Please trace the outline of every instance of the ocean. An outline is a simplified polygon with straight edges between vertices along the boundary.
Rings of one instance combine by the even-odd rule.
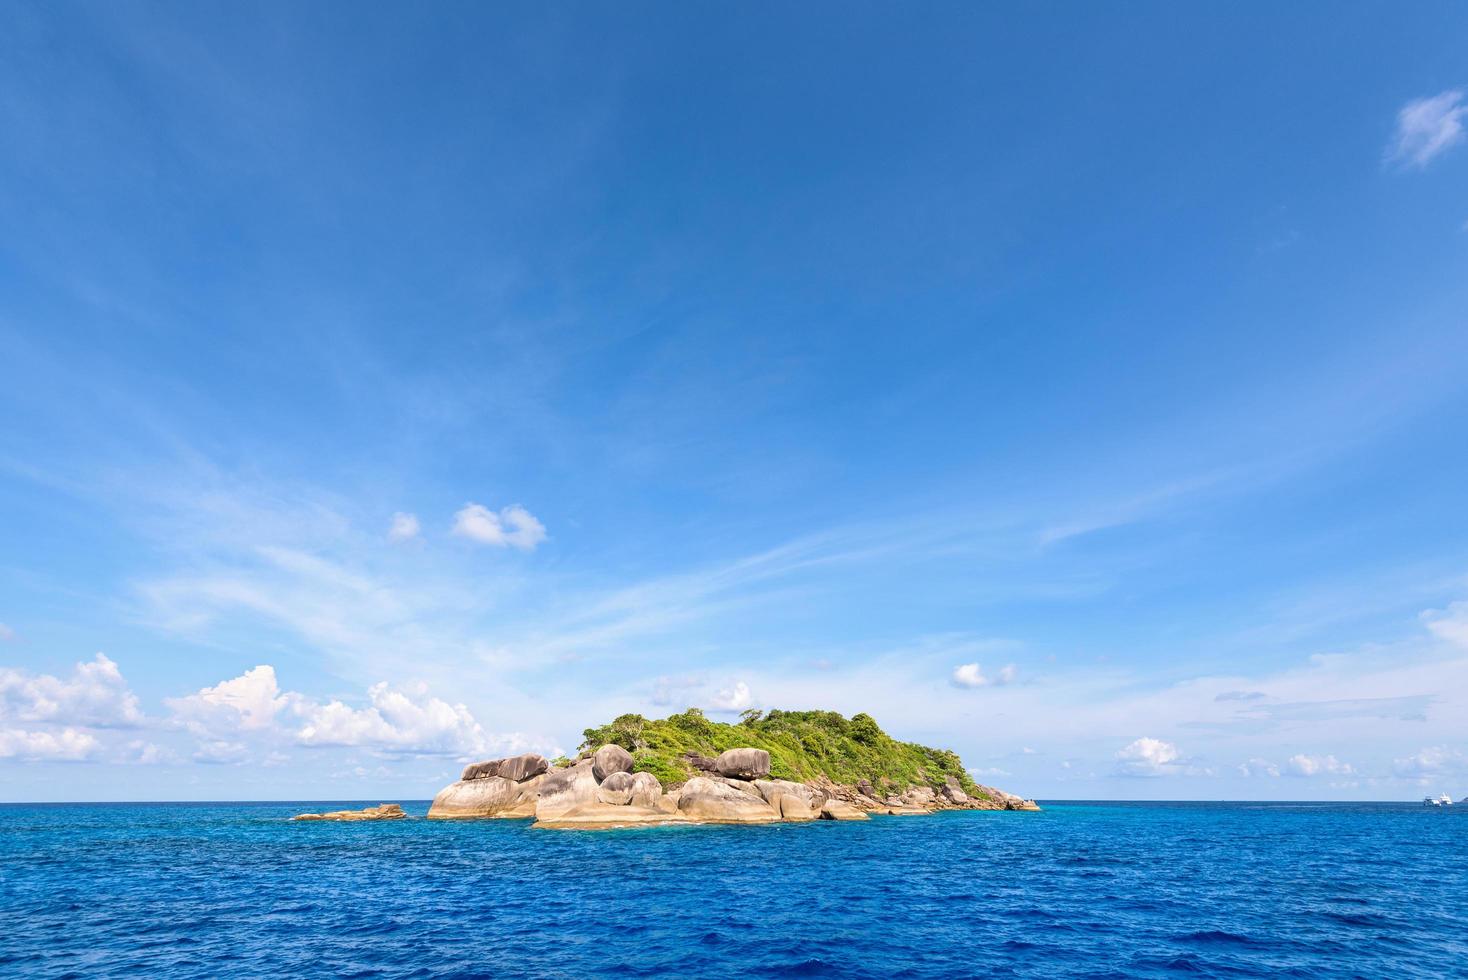
[[[22,977],[528,977],[532,978],[731,977],[953,978],[995,974],[1041,977],[1468,976],[1468,806],[1439,809],[1403,804],[1044,803],[1041,813],[957,812],[856,822],[578,832],[531,830],[527,822],[288,823],[295,812],[376,804],[371,800],[300,803],[4,805],[0,814],[0,975]],[[428,803],[404,803],[420,819]]]

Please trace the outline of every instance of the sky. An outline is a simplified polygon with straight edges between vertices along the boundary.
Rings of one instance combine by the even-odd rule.
[[[1468,15],[1463,4],[1028,5],[386,4],[13,2],[0,6],[0,800],[427,799],[468,761],[523,751],[574,752],[584,729],[631,711],[657,718],[693,705],[724,721],[749,708],[866,710],[895,737],[957,749],[979,781],[1039,799],[1407,799],[1468,792]]]

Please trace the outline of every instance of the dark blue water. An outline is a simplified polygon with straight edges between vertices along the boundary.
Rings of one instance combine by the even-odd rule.
[[[47,977],[750,977],[953,978],[987,974],[1116,976],[1468,976],[1468,806],[1441,811],[1406,805],[1094,804],[1050,804],[1039,814],[966,812],[806,825],[668,828],[606,833],[531,831],[525,822],[290,824],[301,804],[47,805],[0,807],[0,975]]]

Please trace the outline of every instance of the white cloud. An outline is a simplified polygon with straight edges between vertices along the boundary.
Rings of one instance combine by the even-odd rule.
[[[1141,737],[1129,744],[1115,754],[1117,772],[1126,775],[1152,776],[1159,775],[1179,760],[1179,752],[1174,744],[1150,737]]]
[[[276,716],[282,710],[300,704],[300,695],[281,693],[273,666],[261,664],[236,677],[184,697],[167,699],[165,703],[185,727],[199,735],[219,734],[268,729],[274,724]]]
[[[1464,94],[1463,90],[1447,90],[1435,96],[1413,100],[1402,107],[1397,114],[1397,128],[1387,154],[1387,160],[1405,166],[1425,167],[1431,161],[1464,139],[1464,118],[1468,113],[1468,105],[1463,104]]]
[[[501,547],[513,547],[526,551],[532,550],[546,538],[546,530],[543,524],[518,503],[504,508],[497,513],[482,505],[470,502],[456,513],[453,533],[481,543]]]
[[[980,667],[976,662],[957,666],[953,671],[951,677],[951,682],[954,686],[964,688],[976,688],[985,686],[990,682],[982,673]]]
[[[1349,775],[1354,771],[1350,765],[1339,761],[1334,755],[1314,756],[1303,754],[1296,754],[1287,761],[1288,770],[1292,775],[1308,777],[1324,774]]]
[[[368,691],[370,706],[355,709],[338,700],[306,709],[304,725],[295,733],[297,742],[306,746],[337,746],[362,747],[395,754],[460,756],[486,753],[508,739],[503,736],[492,739],[463,704],[452,704],[431,696],[422,684],[412,691],[396,689],[384,682],[373,685]],[[508,741],[514,744],[528,740],[523,736],[509,736]]]
[[[202,740],[193,759],[208,763],[239,763],[256,752],[270,750],[265,762],[279,758],[278,746],[289,740],[309,747],[349,747],[399,755],[432,755],[457,756],[540,749],[560,751],[546,740],[519,733],[487,734],[464,704],[450,704],[429,694],[426,684],[403,689],[382,682],[368,688],[368,705],[357,708],[335,698],[324,704],[297,692],[281,690],[273,666],[264,664],[188,696],[166,700],[177,722]]]
[[[968,663],[956,667],[952,672],[950,681],[953,686],[961,688],[974,689],[987,686],[1002,686],[1013,682],[1017,676],[1017,667],[1013,664],[1009,664],[1000,669],[996,676],[992,678],[985,675],[978,663]]]
[[[388,532],[389,539],[395,541],[404,541],[412,539],[418,536],[421,529],[419,521],[415,514],[404,512],[398,512],[393,515]]]
[[[195,762],[206,764],[240,764],[248,759],[248,748],[243,742],[219,740],[212,740],[201,743],[192,757]]]
[[[1256,777],[1260,776],[1279,777],[1282,773],[1277,765],[1267,760],[1258,758],[1252,758],[1237,767],[1241,775]]]
[[[1468,648],[1468,601],[1458,601],[1450,604],[1445,610],[1425,610],[1421,615],[1421,620],[1434,635],[1455,645]]]
[[[0,719],[98,727],[133,727],[144,721],[137,698],[129,689],[116,664],[102,653],[98,653],[92,661],[76,664],[70,678],[64,679],[45,674],[35,675],[19,669],[0,668]]]
[[[661,708],[697,707],[705,711],[737,713],[756,704],[748,681],[731,680],[716,688],[716,682],[704,676],[695,675],[675,676],[663,675],[655,679],[648,699],[652,705]]]
[[[154,743],[141,740],[134,740],[129,742],[123,754],[123,761],[143,765],[151,765],[174,761],[174,756],[171,751]]]
[[[678,677],[662,676],[655,681],[651,698],[653,704],[662,707],[678,704],[687,703],[692,695],[689,693],[703,687],[704,681],[694,676]]]
[[[718,690],[708,702],[708,707],[713,711],[732,712],[741,711],[752,706],[753,702],[749,685],[743,681],[738,681],[729,687]]]
[[[970,774],[977,778],[1009,777],[1013,774],[1009,771],[1000,768],[994,767],[992,768],[978,768],[969,770]]]
[[[1407,757],[1394,759],[1393,764],[1393,773],[1399,777],[1423,781],[1449,773],[1460,773],[1468,769],[1468,758],[1463,752],[1443,746],[1435,746],[1423,749]]]
[[[28,731],[16,729],[0,729],[0,758],[8,758],[30,761],[82,761],[93,757],[99,748],[97,740],[90,734],[71,728],[67,728],[55,733],[43,731]]]

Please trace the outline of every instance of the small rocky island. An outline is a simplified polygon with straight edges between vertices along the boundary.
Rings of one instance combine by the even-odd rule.
[[[427,815],[431,819],[534,818],[534,827],[599,829],[696,823],[763,824],[783,821],[866,820],[872,815],[921,815],[951,809],[1036,810],[1034,802],[974,782],[955,753],[891,739],[867,714],[846,718],[834,712],[746,711],[738,724],[714,723],[694,708],[660,721],[627,714],[600,728],[587,729],[579,756],[551,761],[533,753],[468,765],[459,780],[438,792]]]
[[[331,821],[346,822],[405,819],[407,815],[399,804],[381,804],[376,807],[369,807],[359,810],[332,811],[321,813],[305,813],[292,817],[292,821]]]

